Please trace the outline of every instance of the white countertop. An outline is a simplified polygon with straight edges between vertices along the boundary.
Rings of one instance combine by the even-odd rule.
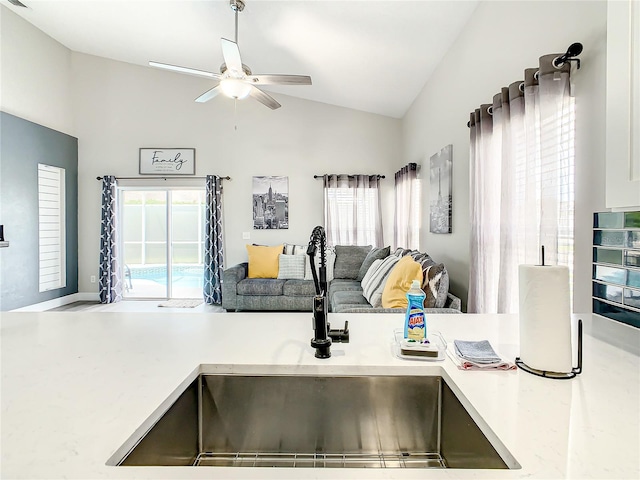
[[[270,479],[311,478],[391,479],[442,478],[510,479],[515,478],[640,478],[640,357],[586,334],[584,341],[583,374],[572,380],[550,380],[517,371],[460,371],[448,357],[442,362],[407,361],[396,358],[391,353],[392,329],[402,327],[403,315],[330,314],[334,329],[349,319],[351,344],[333,344],[331,359],[317,360],[309,343],[312,334],[310,314],[276,313],[244,313],[224,314],[26,313],[1,313],[1,478],[85,479],[260,478]],[[441,373],[455,386],[522,467],[514,470],[312,469],[196,467],[116,467],[104,465],[109,458],[187,378],[192,378],[201,367],[204,371],[227,370],[240,373],[257,369],[274,373],[379,374]],[[518,316],[500,315],[429,315],[428,327],[442,332],[446,339],[489,340],[498,352],[512,359],[518,354]],[[254,346],[243,340],[248,331],[257,341]]]

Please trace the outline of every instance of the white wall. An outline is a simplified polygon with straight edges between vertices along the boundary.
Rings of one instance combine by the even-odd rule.
[[[572,42],[583,42],[582,67],[574,76],[576,91],[576,191],[574,312],[591,312],[591,244],[592,212],[604,210],[606,19],[606,1],[558,2],[527,1],[509,2],[481,2],[462,33],[429,80],[403,120],[403,158],[398,167],[407,162],[418,162],[428,169],[429,157],[448,144],[453,144],[453,233],[447,236],[429,233],[428,202],[423,202],[424,208],[421,235],[421,249],[446,265],[451,277],[451,291],[466,302],[468,291],[469,261],[469,131],[466,125],[470,112],[483,103],[489,103],[500,88],[522,78],[524,68],[535,67],[539,56],[556,52],[563,53]],[[424,181],[423,198],[429,198],[429,183]]]
[[[0,53],[1,57],[0,84],[0,110],[44,126],[75,136],[71,94],[71,51],[0,4]]]
[[[192,100],[211,86],[208,80],[114,61],[73,52],[73,107],[76,115],[79,146],[79,291],[96,291],[96,286],[89,283],[90,275],[97,275],[99,256],[100,204],[100,182],[95,180],[98,175],[134,176],[138,175],[138,148],[143,147],[196,147],[196,175],[229,175],[232,179],[223,183],[224,198],[225,257],[227,267],[246,260],[245,243],[274,245],[283,242],[306,244],[313,227],[323,223],[322,182],[313,178],[313,174],[336,173],[377,173],[387,175],[382,183],[385,244],[392,240],[394,166],[400,161],[400,120],[280,95],[274,95],[283,106],[275,112],[252,100],[239,101],[236,114],[232,100],[220,96],[206,104],[197,104]],[[252,179],[254,175],[289,175],[290,210],[288,230],[252,230]],[[251,232],[250,240],[242,240],[242,232]]]

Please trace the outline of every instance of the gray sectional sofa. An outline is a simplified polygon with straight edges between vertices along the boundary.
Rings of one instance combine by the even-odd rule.
[[[229,311],[311,311],[315,292],[313,280],[248,278],[248,263],[241,263],[224,271],[222,282],[222,307]],[[349,248],[360,249],[364,247],[339,247],[335,249],[342,249],[343,254],[338,253],[333,270],[337,276],[346,278],[333,278],[329,283],[328,294],[330,311],[337,313],[404,313],[404,309],[373,308],[362,294],[361,278],[363,274],[358,275],[363,263],[362,253],[353,250],[354,254],[349,256]],[[445,269],[443,267],[445,278],[439,284],[442,307],[424,309],[428,313],[460,313],[461,305],[460,299],[448,292],[449,280]],[[400,249],[393,253],[397,255],[418,253]],[[360,258],[354,261],[354,257]]]

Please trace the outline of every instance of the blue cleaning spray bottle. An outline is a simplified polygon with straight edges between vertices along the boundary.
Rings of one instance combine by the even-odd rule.
[[[408,304],[405,319],[404,338],[414,340],[420,342],[427,337],[427,332],[426,319],[424,311],[424,301],[426,297],[420,286],[419,280],[413,280],[411,287],[407,293]]]

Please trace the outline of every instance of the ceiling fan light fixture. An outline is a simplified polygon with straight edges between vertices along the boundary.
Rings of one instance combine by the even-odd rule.
[[[220,87],[224,95],[230,98],[237,99],[242,99],[246,98],[249,94],[251,90],[251,86],[242,80],[235,78],[226,78],[220,81]]]

